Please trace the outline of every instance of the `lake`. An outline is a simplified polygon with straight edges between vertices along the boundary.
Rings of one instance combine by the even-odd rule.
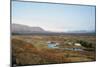
[[[48,48],[59,48],[56,43],[48,43]]]

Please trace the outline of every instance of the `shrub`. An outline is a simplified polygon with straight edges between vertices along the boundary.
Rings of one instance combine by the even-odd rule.
[[[81,40],[76,41],[79,43],[84,47],[89,48],[93,48],[93,44],[89,42]]]

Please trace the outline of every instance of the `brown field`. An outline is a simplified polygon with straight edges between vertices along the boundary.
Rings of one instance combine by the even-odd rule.
[[[94,36],[84,36],[80,35],[82,36],[68,35],[51,36],[47,35],[49,36],[41,35],[12,35],[12,40],[11,38],[12,45],[11,43],[12,49],[12,55],[14,60],[13,61],[14,65],[16,62],[16,65],[25,65],[36,64],[34,65],[41,64],[48,64],[63,63],[81,62],[95,61],[96,60],[95,56],[96,56],[95,52],[96,44],[96,37]],[[48,46],[47,42],[50,42],[48,41],[58,43],[60,44],[56,46],[60,47],[58,48],[48,48]],[[69,50],[65,50],[65,48],[80,48],[83,50],[81,51]],[[80,46],[72,45],[76,43],[80,43],[82,45]],[[68,43],[72,43],[73,44],[68,44]]]

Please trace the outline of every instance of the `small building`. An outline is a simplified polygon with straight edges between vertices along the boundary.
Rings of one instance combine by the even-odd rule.
[[[47,44],[54,44],[58,45],[60,44],[54,41],[48,41]]]
[[[75,46],[81,46],[81,44],[79,43],[74,43]]]

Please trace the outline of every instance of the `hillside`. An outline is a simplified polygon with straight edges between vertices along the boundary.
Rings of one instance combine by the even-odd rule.
[[[24,33],[22,34],[27,33],[36,33],[45,32],[45,30],[39,27],[30,27],[25,25],[17,24],[12,24],[11,29],[12,29],[12,33],[21,33],[19,34]]]

